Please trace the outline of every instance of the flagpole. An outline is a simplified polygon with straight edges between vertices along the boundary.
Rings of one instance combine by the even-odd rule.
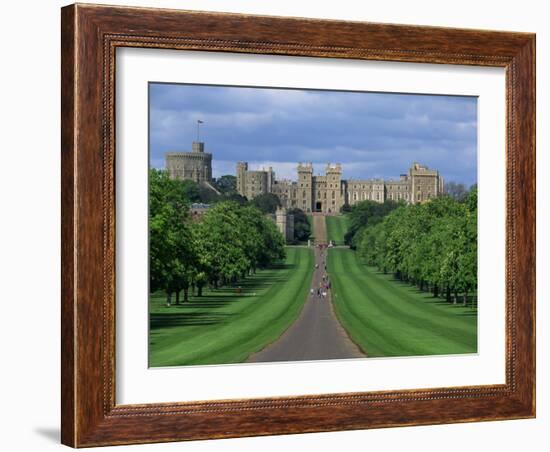
[[[197,122],[197,142],[200,142],[200,124],[204,123],[203,122],[202,120],[198,119]]]

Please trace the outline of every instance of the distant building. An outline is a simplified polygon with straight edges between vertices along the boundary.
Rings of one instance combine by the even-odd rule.
[[[237,191],[243,196],[250,200],[261,194],[270,193],[271,194],[275,175],[271,167],[264,169],[254,171],[248,170],[248,163],[244,162],[237,162]]]
[[[342,179],[342,166],[338,164],[327,164],[324,175],[313,175],[313,165],[309,163],[304,164],[300,163],[297,167],[297,180],[277,180],[272,168],[249,171],[247,162],[238,162],[237,167],[237,190],[241,195],[251,199],[261,194],[268,193],[276,194],[285,208],[298,208],[306,212],[338,213],[343,205],[347,204],[352,205],[358,202],[368,200],[382,203],[387,200],[402,201],[411,204],[420,203],[442,194],[444,181],[437,170],[433,170],[415,162],[406,174],[402,174],[398,180],[368,179]]]
[[[190,207],[191,218],[195,221],[199,221],[205,213],[209,210],[211,206],[209,204],[201,203],[193,203]]]
[[[212,180],[212,154],[204,152],[204,142],[192,142],[192,152],[169,152],[165,154],[166,166],[169,175],[172,179],[191,180],[197,183],[206,183],[210,184]]]
[[[287,243],[294,241],[294,215],[288,214],[287,209],[283,207],[277,209],[276,213],[272,216],[275,221],[277,227],[285,239]]]
[[[236,187],[239,194],[250,200],[261,194],[272,193],[278,196],[284,209],[298,208],[308,213],[317,212],[328,214],[338,213],[345,204],[353,205],[358,202],[368,200],[382,203],[387,200],[403,201],[409,204],[420,203],[443,194],[444,182],[438,171],[415,162],[406,174],[401,174],[399,179],[342,179],[342,164],[326,164],[324,175],[314,175],[312,163],[298,163],[297,168],[297,180],[277,179],[272,167],[250,170],[247,162],[238,162],[236,166]],[[171,178],[194,181],[219,193],[212,185],[212,154],[204,152],[204,142],[193,142],[191,152],[169,152],[165,154],[166,168]]]
[[[297,168],[297,180],[276,179],[274,169],[270,167],[257,170],[250,170],[247,162],[238,162],[236,168],[236,188],[238,193],[250,200],[261,194],[273,193],[278,196],[283,206],[270,216],[288,244],[294,240],[294,216],[287,213],[289,209],[298,208],[307,213],[318,212],[326,214],[338,214],[344,205],[353,205],[359,202],[368,200],[382,203],[387,200],[403,201],[409,204],[420,203],[443,194],[444,182],[438,171],[414,162],[407,174],[402,174],[399,179],[342,179],[342,164],[326,164],[324,175],[314,175],[312,163],[298,163]],[[204,142],[192,142],[192,150],[188,152],[169,152],[165,154],[166,169],[171,179],[190,180],[221,194],[212,184],[212,154],[204,152]],[[199,221],[210,208],[209,204],[195,203],[190,206],[190,211],[193,221]]]

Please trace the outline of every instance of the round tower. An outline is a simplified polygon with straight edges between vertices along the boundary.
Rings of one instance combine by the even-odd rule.
[[[167,152],[165,155],[165,164],[170,178],[184,180],[192,180],[198,183],[206,182],[210,183],[212,180],[212,154],[204,151],[204,142],[192,142],[192,152]]]

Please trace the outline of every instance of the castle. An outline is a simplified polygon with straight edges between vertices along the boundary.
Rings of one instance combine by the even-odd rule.
[[[352,205],[358,202],[368,200],[382,203],[387,200],[397,201],[401,200],[409,204],[421,203],[443,193],[444,182],[438,171],[416,163],[397,179],[342,179],[342,164],[327,164],[324,175],[314,175],[312,163],[298,163],[296,180],[282,179],[278,180],[272,167],[258,170],[250,170],[247,162],[238,162],[236,166],[236,188],[238,193],[250,200],[261,194],[272,193],[278,196],[284,209],[298,208],[307,213],[318,212],[329,214],[339,213],[344,205]],[[204,142],[193,142],[191,152],[170,152],[165,154],[166,168],[170,178],[192,180],[216,190],[212,185],[212,154],[204,152]]]
[[[250,171],[246,162],[237,162],[237,191],[248,199],[252,199],[260,194],[271,193],[276,194],[279,198],[283,207],[288,209],[298,208],[308,213],[313,212],[321,212],[327,214],[339,213],[343,205],[352,205],[358,202],[368,200],[382,203],[387,200],[403,201],[409,204],[420,203],[437,196],[443,193],[443,179],[437,170],[433,170],[414,162],[407,174],[402,174],[399,179],[394,180],[372,179],[342,179],[342,164],[327,164],[324,175],[313,175],[313,163],[299,163],[297,167],[297,180],[277,180],[272,168]]]

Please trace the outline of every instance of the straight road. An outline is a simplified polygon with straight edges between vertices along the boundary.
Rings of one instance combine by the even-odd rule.
[[[360,350],[349,338],[337,319],[332,304],[330,290],[328,290],[326,298],[317,296],[317,290],[323,282],[323,277],[326,273],[325,267],[327,250],[316,246],[314,251],[316,267],[312,279],[310,287],[314,289],[314,295],[309,296],[299,317],[280,338],[259,352],[252,355],[247,362],[266,362],[360,358],[365,356]],[[322,245],[327,243],[325,217],[320,215],[313,216],[316,245]]]

